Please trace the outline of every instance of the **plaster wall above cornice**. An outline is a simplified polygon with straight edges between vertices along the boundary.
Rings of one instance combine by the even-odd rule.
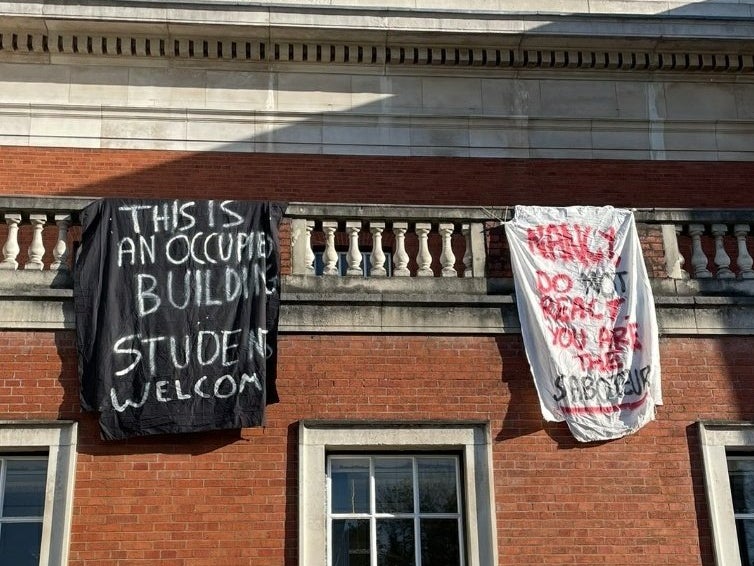
[[[318,0],[305,4],[298,1],[252,2],[191,1],[95,0],[74,3],[63,0],[0,1],[0,26],[21,25],[41,33],[61,32],[122,33],[170,36],[197,34],[219,37],[251,36],[258,39],[392,41],[448,42],[452,44],[485,45],[493,41],[514,44],[529,36],[590,38],[601,43],[613,37],[654,42],[670,40],[749,41],[754,37],[754,4],[747,2],[699,2],[596,0],[504,0],[406,0],[358,1]]]

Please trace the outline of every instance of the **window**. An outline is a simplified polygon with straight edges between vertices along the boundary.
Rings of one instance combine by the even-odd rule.
[[[459,457],[448,455],[395,455],[354,456],[333,455],[328,458],[329,557],[331,566],[415,565],[420,566],[461,566],[464,561],[462,506],[461,501]]]
[[[700,437],[704,465],[705,485],[709,508],[715,557],[718,566],[754,566],[754,423],[699,423]]]
[[[754,565],[754,455],[729,455],[727,459],[728,470],[737,536],[737,540],[742,563],[748,566]]]
[[[493,566],[497,563],[491,478],[491,444],[487,425],[478,423],[338,423],[305,421],[300,424],[299,434],[299,519],[300,531],[299,562],[300,566]]]
[[[66,563],[71,519],[71,499],[75,466],[76,424],[71,422],[46,422],[0,421],[0,564],[12,564],[16,566],[52,566]]]
[[[0,564],[12,564],[18,566],[34,566],[39,564],[47,471],[47,455],[43,456],[0,456]]]

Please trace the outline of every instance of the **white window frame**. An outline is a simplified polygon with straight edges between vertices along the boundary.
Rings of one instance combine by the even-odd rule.
[[[704,466],[705,487],[710,517],[714,555],[717,566],[741,566],[740,551],[738,545],[733,504],[728,470],[727,451],[754,451],[754,423],[736,423],[700,422],[699,427],[701,448]]]
[[[494,496],[492,477],[492,446],[488,423],[471,422],[429,423],[300,421],[299,429],[299,566],[327,566],[329,549],[327,544],[328,514],[326,457],[329,451],[349,451],[373,454],[380,451],[404,451],[414,453],[425,451],[454,451],[461,454],[463,467],[464,535],[466,558],[466,566],[497,566],[498,560],[495,531]]]
[[[410,520],[413,524],[415,564],[424,564],[421,559],[422,546],[421,527],[421,520],[435,518],[455,520],[460,554],[460,566],[465,566],[465,536],[463,529],[465,522],[464,503],[462,499],[462,464],[460,456],[456,453],[389,452],[340,453],[327,454],[328,496],[328,526],[327,541],[328,547],[332,547],[332,524],[334,520],[344,519],[369,520],[370,539],[369,544],[371,563],[376,564],[378,560],[376,552],[377,546],[377,522],[384,519],[397,519]],[[332,463],[346,459],[360,459],[368,461],[369,486],[368,511],[337,512],[332,510]],[[453,462],[455,482],[456,512],[422,512],[420,502],[418,461],[431,459],[445,459]],[[411,461],[412,491],[412,502],[411,511],[401,511],[381,512],[376,509],[376,486],[375,465],[382,459],[403,459]],[[328,566],[332,566],[332,560],[329,556]]]
[[[7,454],[35,452],[46,452],[48,460],[39,566],[59,566],[67,563],[72,515],[72,503],[76,461],[77,423],[70,421],[0,421],[0,452]]]

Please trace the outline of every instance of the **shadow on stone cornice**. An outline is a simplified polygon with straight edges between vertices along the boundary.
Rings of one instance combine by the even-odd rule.
[[[753,68],[754,30],[752,4],[740,2],[588,2],[575,1],[540,2],[534,11],[528,3],[477,3],[477,10],[466,4],[420,2],[392,3],[390,9],[374,5],[341,3],[305,5],[294,3],[161,2],[87,0],[73,5],[63,0],[45,0],[41,2],[7,2],[5,14],[0,17],[0,59],[16,56],[48,61],[59,59],[74,61],[139,61],[139,65],[217,68],[251,65],[252,71],[283,64],[321,66],[325,64],[398,69],[428,66],[452,72],[468,67],[518,70],[579,68],[612,70],[752,72]]]

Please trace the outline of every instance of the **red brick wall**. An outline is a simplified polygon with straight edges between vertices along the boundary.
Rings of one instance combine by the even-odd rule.
[[[739,337],[661,339],[665,405],[658,409],[658,419],[633,436],[611,442],[584,446],[574,441],[563,424],[543,424],[519,336],[486,337],[299,335],[281,337],[278,384],[282,403],[269,407],[266,428],[101,442],[94,417],[79,412],[73,332],[0,332],[0,410],[5,418],[79,420],[79,447],[70,566],[127,564],[208,565],[296,566],[297,562],[297,422],[301,419],[470,419],[491,421],[497,529],[501,565],[560,564],[663,565],[713,565],[695,422],[700,419],[754,419],[750,383],[754,364],[751,339]]]
[[[644,258],[647,268],[648,276],[652,278],[663,278],[667,277],[667,268],[665,262],[665,254],[663,242],[662,230],[661,226],[657,225],[637,224],[637,234],[641,245]]]
[[[754,164],[671,162],[370,157],[256,154],[0,147],[0,195],[131,196],[161,198],[217,198],[276,199],[286,201],[501,206],[520,204],[566,205],[583,204],[640,207],[751,207],[749,179],[754,177]],[[644,227],[640,233],[650,276],[666,276],[660,228]],[[510,276],[506,247],[499,228],[490,232],[490,276]],[[54,246],[56,232],[51,224],[45,233],[47,250]],[[289,246],[284,246],[283,273],[289,273]],[[286,223],[280,236],[287,244],[290,228]],[[457,253],[457,269],[462,273],[462,252]],[[5,240],[5,226],[0,224],[0,242]],[[17,260],[26,262],[25,244]],[[30,226],[23,226],[22,237],[31,233]],[[385,246],[391,245],[390,234],[386,234]],[[434,236],[434,247],[439,249],[439,237]],[[409,253],[415,243],[409,234]],[[712,246],[711,238],[705,239],[705,246]],[[436,252],[435,268],[439,269]]]
[[[266,198],[292,201],[470,205],[548,204],[553,205],[586,204],[634,207],[751,207],[751,180],[754,176],[754,163],[549,160],[375,157],[218,153],[194,153],[169,151],[103,150],[11,147],[0,147],[0,194],[114,195],[171,198],[200,198],[212,194],[214,198]]]
[[[751,402],[752,339],[743,337],[662,339],[662,356],[665,405],[658,410],[659,420],[631,437],[603,444],[579,446],[561,424],[543,424],[519,336],[489,337],[290,335],[281,336],[278,386],[282,402],[269,408],[266,428],[108,442],[100,441],[95,418],[78,410],[75,349],[72,332],[0,332],[0,414],[9,419],[74,419],[81,423],[70,566],[123,564],[206,565],[296,566],[297,562],[297,422],[302,419],[489,419],[493,437],[497,527],[501,565],[568,564],[713,565],[695,422],[700,419],[754,419],[754,406]],[[751,206],[750,187],[754,164],[728,163],[647,162],[307,156],[21,148],[0,148],[0,194],[244,198],[270,198],[305,201],[485,205],[528,204],[612,204],[618,206]],[[658,232],[643,233],[652,272],[661,276]]]

